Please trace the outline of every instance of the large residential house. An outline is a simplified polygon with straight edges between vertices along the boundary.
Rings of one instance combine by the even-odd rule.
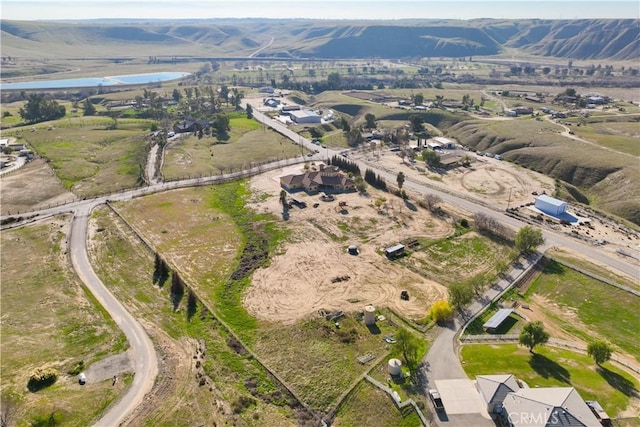
[[[288,191],[304,190],[308,193],[327,192],[331,193],[352,191],[356,189],[354,180],[343,174],[337,166],[326,166],[321,163],[319,171],[306,171],[302,174],[292,175],[287,175],[280,178],[280,183],[283,188]]]
[[[536,426],[547,427],[555,426],[572,427],[601,427],[601,424],[589,407],[573,387],[546,387],[542,388],[525,388],[506,394],[502,406],[502,414],[507,426],[518,427],[532,427]]]

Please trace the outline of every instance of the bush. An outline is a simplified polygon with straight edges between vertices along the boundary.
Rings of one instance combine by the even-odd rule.
[[[56,370],[52,368],[37,368],[31,375],[27,385],[28,389],[32,392],[35,392],[41,389],[49,386],[54,384],[57,380],[58,374]]]
[[[81,360],[74,365],[73,368],[68,371],[68,374],[74,376],[80,374],[85,369],[85,365],[83,360]]]

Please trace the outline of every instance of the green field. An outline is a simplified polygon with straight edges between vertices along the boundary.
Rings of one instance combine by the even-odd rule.
[[[233,118],[230,122],[231,129],[228,140],[222,142],[210,137],[199,138],[189,135],[180,136],[178,140],[167,145],[164,166],[162,171],[165,179],[177,179],[183,177],[193,177],[207,175],[215,175],[222,172],[226,173],[256,164],[299,156],[303,154],[300,147],[281,135],[267,128],[262,127],[258,122],[244,118]]]
[[[497,275],[495,267],[498,262],[510,262],[513,255],[512,250],[507,246],[498,243],[482,235],[472,232],[465,233],[438,239],[430,239],[418,238],[419,246],[413,250],[410,257],[403,258],[398,260],[426,277],[446,285],[467,281],[474,277],[483,275],[487,276],[486,282]]]
[[[577,136],[594,142],[610,149],[629,154],[636,157],[640,157],[640,133],[638,129],[640,125],[638,121],[628,117],[626,122],[594,122],[590,122],[585,125],[577,126],[574,123],[573,130]],[[640,118],[635,115],[635,119]]]
[[[461,351],[462,366],[469,377],[474,378],[478,375],[501,374],[511,374],[527,383],[531,387],[575,387],[584,400],[597,400],[613,418],[630,404],[630,397],[639,391],[640,385],[632,376],[607,362],[601,368],[597,368],[590,357],[566,350],[547,347],[536,347],[535,354],[531,354],[526,348],[511,344],[504,345],[464,345]]]
[[[545,310],[545,314],[552,318],[566,331],[588,342],[597,337],[609,341],[621,351],[630,355],[640,361],[640,350],[637,344],[637,333],[640,329],[640,319],[637,314],[640,307],[640,298],[632,294],[591,278],[555,262],[551,261],[527,291],[526,296],[528,298],[535,294],[545,297],[548,301],[558,305],[561,313],[567,313],[567,315],[557,315],[556,311]],[[569,314],[576,313],[577,318]]]
[[[35,126],[36,131],[30,132],[25,130],[8,132],[8,135],[17,136],[19,142],[26,142],[36,153],[49,161],[56,174],[66,188],[79,196],[91,196],[138,186],[142,169],[146,161],[146,151],[148,143],[145,138],[150,125],[148,121],[119,119],[115,130],[108,129],[114,122],[108,118],[83,118],[65,119]]]
[[[65,425],[84,426],[99,416],[104,408],[126,390],[128,381],[119,381],[114,387],[109,380],[83,386],[77,384],[77,373],[69,374],[78,362],[83,361],[86,367],[108,356],[122,352],[128,348],[127,340],[110,318],[82,285],[70,266],[66,256],[64,227],[68,226],[68,220],[51,222],[2,232],[1,270],[3,285],[1,289],[2,333],[1,388],[2,396],[11,398],[16,404],[16,421],[18,426],[26,426],[39,417],[47,418],[52,414],[64,421]],[[27,383],[32,371],[39,367],[52,367],[58,371],[59,377],[54,385],[35,392],[27,392]]]

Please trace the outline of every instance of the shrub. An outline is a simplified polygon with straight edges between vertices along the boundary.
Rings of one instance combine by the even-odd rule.
[[[57,381],[58,375],[57,371],[52,368],[38,368],[33,371],[28,382],[27,387],[31,392],[35,392],[41,389],[49,386],[53,384]]]

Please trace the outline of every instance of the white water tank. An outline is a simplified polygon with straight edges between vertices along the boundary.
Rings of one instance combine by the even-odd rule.
[[[399,359],[393,358],[388,361],[388,371],[390,375],[395,376],[401,375],[402,370],[401,372],[402,363]]]
[[[375,323],[375,310],[374,306],[370,305],[366,305],[364,309],[364,319],[365,325],[370,326],[374,325]]]

